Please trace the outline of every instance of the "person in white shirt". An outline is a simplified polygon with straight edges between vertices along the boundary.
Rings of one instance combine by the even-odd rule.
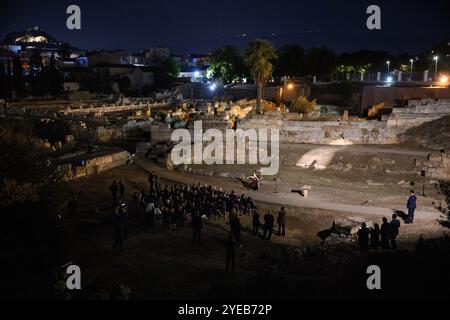
[[[158,229],[162,224],[162,213],[161,211],[157,206],[154,210],[155,227],[156,228]]]

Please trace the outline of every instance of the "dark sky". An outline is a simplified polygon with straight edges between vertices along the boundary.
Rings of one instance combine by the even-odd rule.
[[[272,41],[278,46],[288,43],[296,43],[307,48],[324,45],[340,52],[367,49],[385,50],[395,53],[403,51],[414,53],[428,49],[436,42],[450,39],[450,0],[407,1],[403,0],[338,0],[239,0],[235,1],[197,0],[193,1],[181,0],[53,0],[8,0],[2,2],[0,12],[0,37],[3,38],[8,32],[24,30],[36,25],[59,40],[65,41],[79,48],[90,49],[104,48],[113,49],[119,48],[136,51],[158,45],[169,46],[174,53],[205,53],[216,47],[226,44],[232,44],[242,48],[247,42],[256,38],[264,38]],[[371,4],[378,4],[382,10],[382,31],[369,31],[366,27],[366,8]],[[71,31],[66,28],[66,7],[71,4],[78,4],[82,9],[82,30]],[[246,37],[238,36],[246,33]]]

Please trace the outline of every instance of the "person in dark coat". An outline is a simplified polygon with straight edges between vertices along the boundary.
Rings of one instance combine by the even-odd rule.
[[[120,199],[124,199],[125,187],[125,186],[121,180],[119,183],[119,193]]]
[[[239,218],[235,212],[233,212],[230,221],[230,226],[231,232],[237,244],[241,245],[241,230],[242,228],[241,223]]]
[[[387,250],[390,249],[391,230],[391,226],[386,217],[385,218],[384,216],[383,221],[381,228],[381,246],[383,250]]]
[[[263,239],[266,239],[267,233],[268,235],[267,239],[270,240],[273,232],[274,222],[275,218],[274,217],[269,210],[264,217],[264,230]]]
[[[110,187],[110,189],[113,199],[114,206],[117,202],[117,196],[118,190],[117,181],[116,183],[115,179]]]
[[[260,215],[257,210],[253,210],[252,219],[252,228],[254,235],[258,235],[259,231],[259,228],[261,224],[260,221]]]
[[[358,242],[360,247],[361,253],[361,254],[365,254],[368,251],[369,247],[369,237],[370,231],[367,227],[366,223],[363,223],[361,228],[358,232],[357,234],[358,236]]]
[[[120,213],[118,208],[116,208],[114,213],[113,216],[114,238],[113,250],[114,252],[118,245],[119,251],[122,252],[123,248],[123,218]]]
[[[227,239],[226,244],[226,270],[229,271],[231,266],[231,271],[234,271],[235,267],[235,258],[236,244],[236,240],[233,235],[234,234],[230,233]]]
[[[407,202],[408,216],[407,224],[412,224],[414,223],[415,211],[417,207],[417,198],[414,190],[410,190],[410,195]]]
[[[279,212],[277,221],[278,225],[278,235],[281,236],[285,236],[286,217],[286,212],[284,207],[283,206]]]
[[[380,242],[380,228],[379,224],[376,223],[372,229],[371,227],[370,234],[370,245],[373,251],[374,250],[378,250],[378,249]]]
[[[396,240],[399,234],[399,230],[401,226],[401,223],[399,219],[397,214],[394,214],[392,218],[392,220],[390,224],[391,226],[391,245],[392,249],[397,249],[397,244]]]
[[[72,198],[68,201],[68,205],[69,213],[70,216],[76,216],[77,214],[78,203],[77,196],[76,194],[73,194]]]
[[[199,243],[197,244],[201,244],[201,235],[203,227],[203,221],[201,217],[197,212],[192,218],[192,223],[191,221],[193,232],[193,241],[194,245],[197,241]]]

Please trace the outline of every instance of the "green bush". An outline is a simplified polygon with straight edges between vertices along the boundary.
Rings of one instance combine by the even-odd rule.
[[[291,107],[291,111],[294,112],[302,114],[306,114],[314,112],[316,109],[316,99],[310,101],[304,96],[300,96]]]

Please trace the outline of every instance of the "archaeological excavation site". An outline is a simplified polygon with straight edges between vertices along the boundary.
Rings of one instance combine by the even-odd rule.
[[[409,0],[407,10],[394,1],[371,5],[318,0],[305,6],[301,1],[228,3],[172,1],[78,1],[61,13],[60,6],[15,0],[0,10],[0,43],[0,239],[0,300],[28,301],[145,301],[145,314],[161,311],[164,318],[205,319],[254,317],[280,319],[305,314],[302,302],[319,301],[318,314],[323,310],[347,316],[359,302],[371,301],[382,317],[386,303],[402,310],[411,308],[408,300],[450,300],[450,53],[448,8],[438,0],[416,6]],[[291,315],[281,318],[281,311],[289,311]],[[337,309],[326,304],[337,300]]]

